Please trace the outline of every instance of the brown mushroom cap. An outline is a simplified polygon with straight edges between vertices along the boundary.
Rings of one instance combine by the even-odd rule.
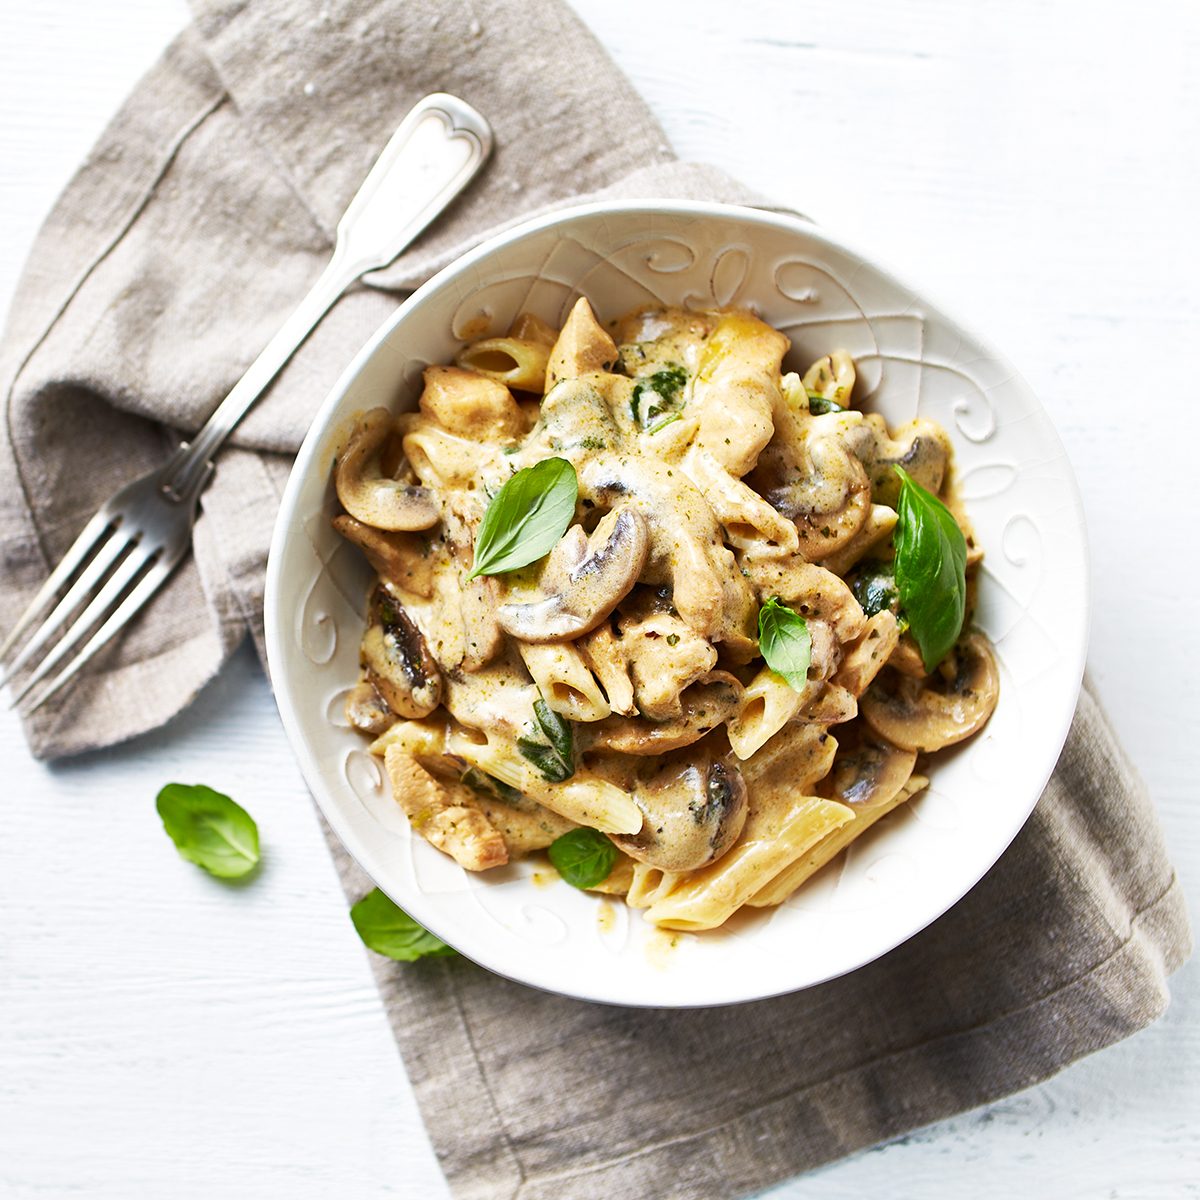
[[[725,671],[713,671],[685,689],[681,696],[682,715],[665,721],[652,721],[642,717],[610,716],[586,726],[591,746],[638,756],[658,755],[691,745],[734,714],[742,702],[743,687],[735,677]]]
[[[442,676],[437,663],[429,651],[420,632],[404,610],[381,586],[373,594],[371,607],[374,620],[365,633],[360,648],[360,656],[367,678],[393,713],[409,719],[426,716],[440,704],[443,690]]]
[[[387,706],[372,683],[363,678],[348,693],[343,707],[347,719],[352,726],[362,732],[377,736],[385,732],[395,721],[395,716]]]
[[[857,534],[869,516],[871,504],[870,484],[864,467],[838,438],[830,436],[815,439],[808,447],[809,470],[790,481],[769,489],[764,496],[773,507],[796,522],[801,553],[810,561],[817,561],[835,552]]]
[[[379,407],[366,412],[356,424],[339,458],[335,474],[335,486],[339,500],[351,516],[368,525],[387,530],[419,530],[431,527],[439,521],[439,513],[427,489],[382,475],[379,458],[394,428],[393,418],[387,408]]]
[[[402,591],[409,592],[423,598],[429,598],[433,591],[431,563],[427,542],[422,550],[421,535],[383,530],[366,524],[344,512],[334,517],[332,523],[335,530],[349,541],[359,546],[375,572]]]
[[[628,855],[665,871],[690,871],[704,866],[723,856],[740,834],[747,815],[747,788],[739,770],[729,758],[690,753],[664,758],[647,778],[639,779],[632,792],[646,819],[640,832],[634,835],[610,835],[612,841]]]
[[[962,638],[939,670],[924,679],[913,679],[888,667],[872,684],[860,701],[860,713],[875,732],[900,749],[928,753],[962,741],[984,727],[998,701],[999,681],[996,663],[985,637],[974,632]]]
[[[854,808],[861,813],[874,810],[892,800],[908,780],[915,768],[916,753],[910,750],[902,750],[859,725],[855,725],[843,736],[828,779],[831,797]]]
[[[624,506],[605,515],[589,539],[580,526],[573,526],[553,550],[539,581],[539,589],[548,595],[532,603],[509,603],[500,606],[496,615],[502,629],[525,642],[555,642],[573,639],[593,630],[608,616],[633,587],[645,562],[649,542],[647,521],[638,510]]]
[[[865,466],[870,481],[872,498],[876,503],[895,508],[899,496],[900,480],[894,469],[897,465],[903,467],[912,479],[935,495],[940,492],[953,451],[945,433],[936,423],[920,417],[898,429],[894,437],[889,435],[882,417],[875,413],[866,417],[858,432],[851,435],[856,452]]]

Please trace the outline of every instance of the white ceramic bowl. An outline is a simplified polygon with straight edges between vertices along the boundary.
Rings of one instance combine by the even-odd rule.
[[[829,234],[786,215],[706,203],[634,202],[581,206],[528,223],[468,253],[414,294],[355,357],[315,421],[296,460],[275,530],[267,579],[266,632],[272,679],[284,723],[309,785],[334,830],[377,884],[415,918],[483,967],[527,984],[581,998],[631,1005],[685,1007],[749,1001],[806,987],[865,964],[920,930],[966,893],[992,865],[1027,819],[1056,761],[1074,710],[1086,650],[1088,576],[1082,512],[1069,463],[1048,417],[1013,367],[908,287]],[[894,425],[920,413],[944,424],[955,443],[965,497],[985,554],[977,620],[996,647],[1001,673],[1000,704],[983,734],[937,761],[930,788],[854,843],[848,854],[780,908],[737,918],[724,930],[666,940],[626,906],[577,891],[526,862],[481,874],[467,873],[411,832],[375,759],[341,714],[346,689],[355,679],[369,571],[359,552],[332,532],[331,465],[353,415],[383,402],[399,412],[415,405],[423,367],[452,360],[466,338],[504,331],[516,313],[530,310],[557,326],[580,293],[587,296],[603,320],[643,303],[750,306],[793,340],[789,366],[801,366],[839,346],[854,355],[867,404]]]

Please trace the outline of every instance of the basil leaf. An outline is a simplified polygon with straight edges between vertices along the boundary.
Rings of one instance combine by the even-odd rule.
[[[539,698],[534,704],[534,713],[539,727],[551,745],[565,762],[572,763],[574,749],[572,728],[570,722],[560,714],[549,708],[543,699]]]
[[[877,560],[868,560],[856,566],[849,580],[852,592],[869,619],[885,609],[896,610],[900,601],[892,564]]]
[[[573,775],[573,767],[566,767],[553,748],[539,741],[525,737],[517,737],[516,744],[518,750],[549,782],[563,782]]]
[[[350,917],[363,943],[374,952],[397,961],[411,962],[426,957],[442,957],[455,955],[456,951],[419,924],[376,887],[350,908]]]
[[[783,677],[794,690],[801,691],[807,682],[807,673],[811,658],[811,637],[805,620],[779,601],[778,597],[771,597],[759,611],[758,626],[760,651],[768,667]]]
[[[229,797],[203,785],[188,785],[172,783],[162,787],[156,798],[156,808],[166,830],[182,857],[220,878],[238,878],[250,873],[260,860],[259,837],[256,824],[246,811]]]
[[[482,575],[496,575],[528,565],[545,556],[562,537],[574,516],[578,492],[577,475],[571,462],[553,456],[518,472],[504,484],[491,500],[480,524],[475,543],[473,567],[466,580]]]
[[[635,423],[651,432],[650,427],[658,417],[670,412],[678,406],[679,396],[687,381],[686,371],[681,366],[670,366],[641,378],[636,382],[631,397],[631,414]]]
[[[590,827],[578,827],[558,837],[548,848],[549,860],[565,881],[576,888],[583,889],[596,886],[608,877],[616,863],[617,849],[605,835]]]
[[[539,698],[533,704],[535,724],[545,740],[524,736],[518,738],[516,742],[518,751],[539,770],[549,782],[562,782],[572,777],[575,771],[573,730],[570,722],[548,707],[543,698]]]
[[[828,398],[817,392],[806,391],[810,415],[822,415],[832,412],[845,412],[845,408],[834,400]]]
[[[965,569],[967,553],[965,539],[951,513],[939,499],[914,481],[899,465],[894,468],[902,480],[897,510],[898,520],[894,533],[896,581],[900,599],[927,671],[934,669],[958,639],[964,622],[966,605]]]

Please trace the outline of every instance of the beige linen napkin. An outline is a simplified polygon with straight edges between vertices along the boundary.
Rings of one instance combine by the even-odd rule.
[[[124,481],[162,461],[179,434],[194,431],[257,353],[326,261],[338,216],[391,130],[422,93],[450,89],[482,109],[497,130],[497,155],[470,193],[410,253],[338,303],[223,452],[196,529],[196,553],[117,648],[27,728],[35,753],[52,757],[110,744],[168,720],[217,670],[249,628],[260,644],[264,555],[289,458],[341,368],[407,290],[499,224],[586,192],[748,200],[735,183],[710,169],[676,163],[649,113],[578,21],[556,0],[495,0],[484,7],[425,0],[194,0],[195,24],[179,37],[121,110],[46,222],[11,309],[0,364],[7,419],[0,434],[0,621],[9,623],[100,501]],[[435,1147],[456,1197],[713,1197],[741,1195],[829,1159],[1030,1084],[1151,1021],[1167,1004],[1166,978],[1190,950],[1184,906],[1150,804],[1086,690],[1060,763],[1028,826],[986,879],[948,915],[879,962],[802,994],[743,1007],[678,1013],[605,1008],[545,995],[493,977],[463,960],[373,965]],[[369,885],[337,845],[333,848],[349,895]]]

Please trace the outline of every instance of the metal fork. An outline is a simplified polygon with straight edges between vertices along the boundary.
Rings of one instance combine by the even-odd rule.
[[[365,273],[388,265],[447,207],[482,167],[492,148],[492,133],[482,114],[457,97],[438,92],[418,102],[392,136],[341,219],[331,260],[313,287],[193,439],[183,444],[164,466],[121,489],[100,508],[31,601],[0,648],[0,664],[20,645],[0,680],[1,686],[45,649],[45,654],[12,702],[16,707],[64,660],[69,660],[26,708],[30,713],[54,695],[146,605],[190,549],[198,499],[213,474],[213,455],[340,294]],[[58,599],[39,625],[37,619]]]

